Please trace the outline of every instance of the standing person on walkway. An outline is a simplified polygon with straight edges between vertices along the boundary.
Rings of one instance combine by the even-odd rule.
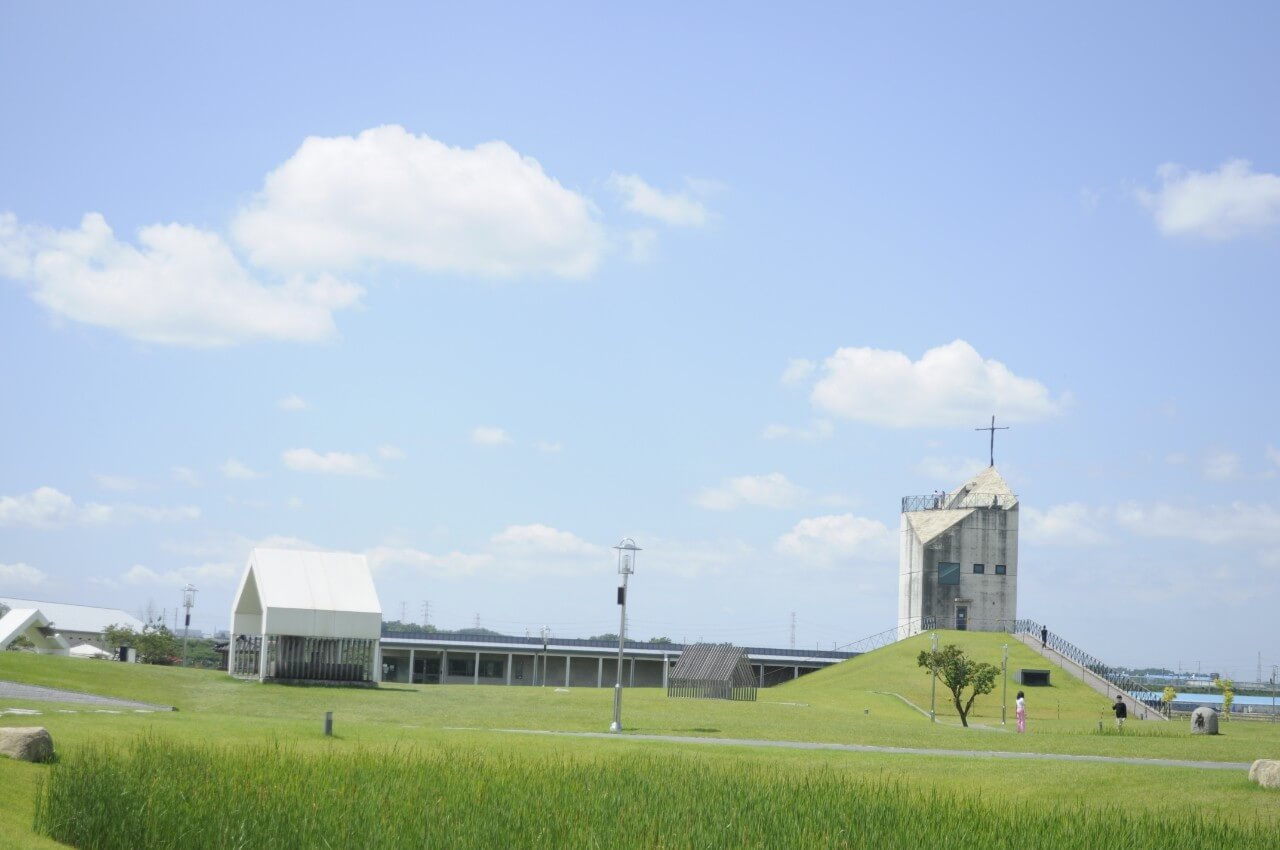
[[[1016,720],[1018,733],[1025,733],[1026,723],[1025,700],[1023,691],[1018,691],[1016,697]]]
[[[1122,731],[1124,723],[1127,717],[1127,707],[1121,694],[1117,694],[1116,701],[1112,706],[1116,719],[1116,727],[1118,731]]]
[[[1047,648],[1047,640],[1048,630],[1046,626],[1042,626],[1041,632],[1042,644],[1042,648]]]

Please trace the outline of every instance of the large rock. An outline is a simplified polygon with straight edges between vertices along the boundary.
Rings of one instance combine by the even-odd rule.
[[[1275,789],[1280,789],[1280,760],[1259,759],[1254,762],[1249,773],[1249,779],[1264,788]]]
[[[0,754],[19,760],[34,762],[50,761],[54,755],[53,741],[49,732],[43,727],[0,727]]]
[[[1219,721],[1218,714],[1214,709],[1206,706],[1199,706],[1192,712],[1191,721],[1191,734],[1200,734],[1217,735],[1219,731],[1218,725]]]

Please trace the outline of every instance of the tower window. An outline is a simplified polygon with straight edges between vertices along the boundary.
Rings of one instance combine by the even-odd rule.
[[[1006,565],[998,564],[995,567],[995,575],[1006,575]]]
[[[938,585],[959,585],[960,573],[960,564],[957,562],[942,562],[938,564]]]
[[[985,565],[980,563],[975,563],[972,570],[974,574],[985,574]]]

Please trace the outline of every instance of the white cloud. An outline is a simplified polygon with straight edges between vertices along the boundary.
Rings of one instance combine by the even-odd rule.
[[[605,548],[585,541],[571,533],[540,524],[510,526],[492,537],[491,542],[496,551],[508,554],[513,554],[597,557],[607,552]]]
[[[175,466],[170,469],[175,481],[195,487],[200,486],[201,482],[197,474],[192,470],[186,467],[179,466]]]
[[[364,290],[324,275],[312,280],[293,278],[277,286],[264,285],[243,265],[217,234],[178,224],[145,226],[138,231],[138,246],[117,240],[101,214],[87,213],[77,230],[60,230],[19,225],[13,214],[0,214],[0,272],[31,285],[33,298],[56,314],[81,323],[107,328],[144,342],[194,347],[219,347],[255,340],[320,341],[334,334],[333,312],[356,304]]]
[[[778,538],[774,548],[778,553],[823,565],[830,565],[838,561],[861,560],[882,560],[893,556],[895,540],[885,525],[879,521],[845,514],[806,518],[797,523],[791,531]]]
[[[324,473],[374,478],[380,475],[379,470],[367,456],[338,452],[319,453],[309,448],[299,448],[283,451],[282,459],[286,466],[295,471]]]
[[[1045,386],[1036,380],[1016,376],[1000,361],[983,359],[967,342],[960,340],[926,351],[919,361],[913,362],[902,352],[865,348],[841,348],[823,363],[823,373],[810,396],[814,405],[827,413],[862,422],[890,427],[960,426],[975,425],[995,413],[1001,421],[1014,423],[1041,420],[1058,414],[1065,402],[1051,398]]]
[[[92,503],[77,505],[71,497],[52,487],[41,487],[30,493],[14,497],[0,497],[0,525],[23,526],[46,529],[60,527],[72,524],[91,525],[123,524],[135,521],[168,522],[195,519],[201,515],[199,509],[194,507],[160,508],[127,504],[111,505]]]
[[[752,505],[780,509],[797,507],[811,498],[805,489],[794,484],[781,472],[757,476],[743,476],[727,479],[718,487],[705,489],[696,494],[692,500],[695,505],[710,510],[731,510],[746,505]]]
[[[629,248],[629,256],[632,261],[638,263],[647,263],[653,260],[657,252],[657,231],[650,228],[639,228],[628,231],[625,235]]]
[[[478,445],[493,446],[508,444],[513,441],[503,428],[491,426],[477,426],[472,430],[470,438],[471,442]]]
[[[378,572],[397,567],[411,567],[428,577],[437,578],[454,578],[474,575],[489,569],[493,563],[493,557],[486,553],[474,554],[455,552],[438,555],[405,546],[381,546],[365,551],[372,571]]]
[[[800,358],[794,358],[789,360],[786,368],[780,380],[783,385],[796,385],[805,381],[813,372],[816,368],[816,364],[811,360]]]
[[[260,478],[263,474],[251,468],[237,459],[233,458],[229,458],[220,468],[223,475],[229,479],[244,480],[250,480]]]
[[[307,138],[293,156],[267,176],[262,189],[249,208],[239,212],[231,231],[255,264],[278,269],[357,269],[370,264],[393,263],[428,271],[499,277],[533,274],[583,277],[596,269],[606,243],[591,201],[548,176],[537,161],[496,140],[470,149],[451,147],[425,135],[413,135],[400,126],[382,126],[351,136]]]
[[[377,447],[377,452],[379,456],[385,460],[404,460],[407,456],[403,450],[396,446],[388,444],[384,444]]]
[[[1019,532],[1021,541],[1034,544],[1058,546],[1094,546],[1107,544],[1110,540],[1101,528],[1109,521],[1108,512],[1080,503],[1068,503],[1052,506],[1044,510],[1023,506]]]
[[[988,466],[987,459],[963,458],[959,457],[945,458],[929,456],[920,460],[914,467],[915,472],[923,476],[942,482],[954,482],[967,480]]]
[[[624,205],[626,209],[673,226],[703,226],[709,217],[705,207],[697,200],[685,193],[666,193],[651,186],[638,176],[614,173],[609,179],[608,184],[625,197]]]
[[[33,586],[42,584],[47,577],[43,571],[20,562],[13,564],[0,563],[0,585],[22,585]]]
[[[1274,549],[1280,546],[1280,511],[1266,504],[1236,502],[1226,506],[1211,506],[1196,508],[1134,502],[1126,502],[1117,507],[1116,516],[1119,523],[1137,534],[1154,537],[1187,540],[1210,545],[1262,545]]]
[[[1239,471],[1240,459],[1238,455],[1230,452],[1218,450],[1209,453],[1204,462],[1203,469],[1204,477],[1211,480],[1226,480],[1236,477]]]
[[[119,492],[129,492],[136,491],[140,486],[138,480],[131,477],[115,475],[95,475],[94,478],[99,487],[103,489]]]
[[[562,451],[562,446],[559,442],[539,441],[535,444],[535,448],[540,452],[547,453],[558,453]]]
[[[232,587],[237,584],[244,566],[229,562],[221,563],[207,563],[162,571],[153,570],[143,565],[135,564],[120,576],[120,581],[133,585],[154,585],[177,588],[192,583],[202,590],[220,586]]]
[[[834,432],[834,426],[828,419],[816,419],[808,428],[774,424],[768,425],[761,433],[762,439],[794,439],[806,441],[811,441],[830,438]]]
[[[1138,190],[1137,197],[1153,214],[1160,231],[1167,236],[1198,236],[1213,240],[1227,240],[1263,230],[1280,223],[1280,175],[1253,172],[1249,161],[1237,159],[1226,162],[1215,172],[1188,171],[1174,164],[1161,165],[1157,172],[1161,185],[1156,191]]]
[[[598,574],[612,562],[608,548],[587,542],[572,533],[537,523],[509,527],[490,538],[487,551],[469,553],[456,551],[437,554],[402,545],[385,545],[366,551],[370,564],[375,571],[399,567],[408,567],[432,578],[456,578],[483,574],[515,578],[576,577]]]
[[[294,412],[307,410],[309,406],[306,400],[295,394],[291,394],[278,400],[277,404],[278,410],[289,412]]]

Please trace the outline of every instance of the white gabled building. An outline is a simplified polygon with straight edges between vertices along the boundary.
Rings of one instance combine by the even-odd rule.
[[[382,611],[365,557],[357,554],[256,548],[251,552],[232,607],[232,633],[228,656],[228,673],[243,678],[287,682],[377,683],[381,678],[380,646]]]
[[[15,640],[21,637],[28,639],[38,654],[69,655],[70,643],[53,626],[50,620],[40,610],[31,608],[11,608],[0,619],[0,650],[5,650]]]
[[[52,623],[53,627],[71,643],[75,644],[87,642],[100,649],[106,649],[103,633],[108,626],[113,625],[132,628],[136,632],[141,632],[145,625],[141,620],[121,610],[83,605],[42,601],[0,596],[0,605],[12,609],[37,609]]]
[[[985,631],[1011,631],[1016,620],[1018,561],[1018,498],[992,465],[952,492],[902,498],[898,625],[904,635],[934,628]]]

